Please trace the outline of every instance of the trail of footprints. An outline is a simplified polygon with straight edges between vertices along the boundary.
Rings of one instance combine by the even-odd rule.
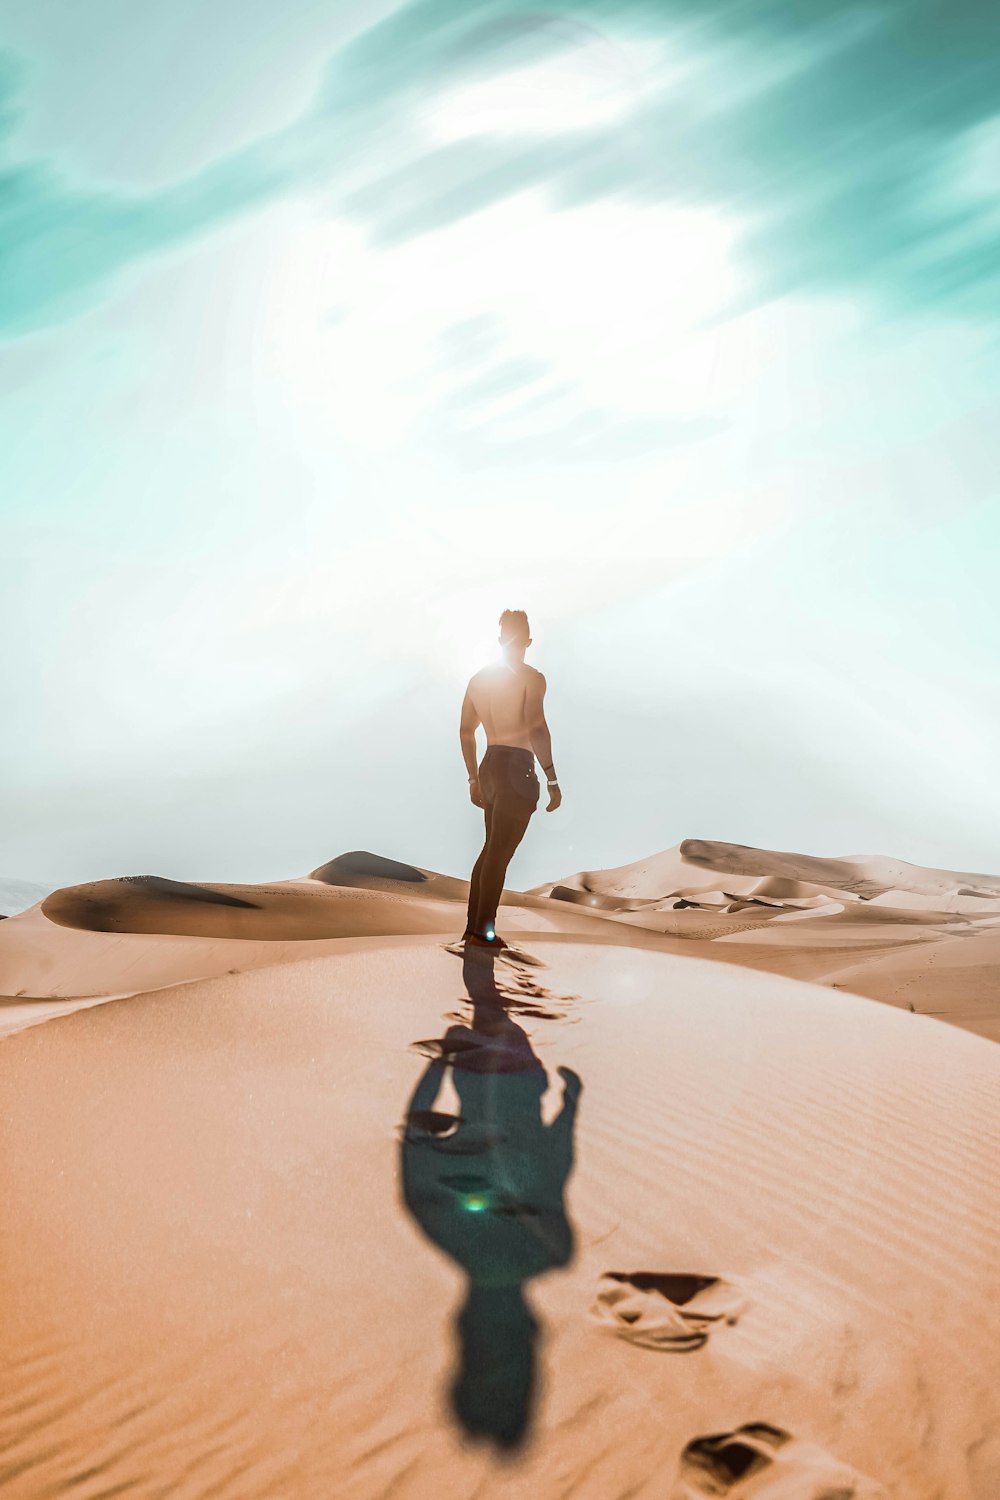
[[[727,1500],[888,1500],[884,1488],[813,1444],[798,1439],[782,1429],[763,1422],[747,1424],[734,1431],[692,1439],[681,1456],[679,1472],[669,1500],[702,1500],[706,1497],[723,1497]],[[591,1312],[592,1318],[617,1336],[646,1349],[674,1352],[702,1349],[715,1329],[736,1323],[747,1306],[747,1299],[735,1283],[723,1277],[678,1273],[608,1271],[601,1277]]]

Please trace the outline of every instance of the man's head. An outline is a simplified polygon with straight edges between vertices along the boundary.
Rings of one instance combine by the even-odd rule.
[[[502,648],[506,651],[523,652],[531,643],[531,639],[527,615],[524,610],[504,610],[499,619],[500,632],[499,639]]]

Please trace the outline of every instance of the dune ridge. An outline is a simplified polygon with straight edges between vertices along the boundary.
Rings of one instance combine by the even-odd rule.
[[[146,875],[104,880],[56,890],[0,926],[0,1037],[98,1002],[232,972],[297,962],[305,957],[373,940],[422,936],[429,942],[459,937],[464,925],[469,882],[362,851],[350,851],[319,867],[309,876],[263,884],[228,884],[209,881],[187,882]],[[502,897],[505,927],[513,931],[602,932],[598,921],[530,894],[507,890]],[[625,941],[641,946],[658,943],[655,934],[637,933]]]
[[[718,890],[736,899],[752,896],[790,901],[824,895],[864,901],[879,900],[888,905],[897,894],[905,904],[915,906],[921,898],[940,898],[944,905],[925,900],[922,905],[943,911],[1000,912],[1000,877],[942,870],[881,856],[823,857],[755,848],[726,842],[688,838],[673,848],[619,867],[581,872],[532,888],[536,894],[549,894],[555,885],[615,897],[636,899],[656,903]]]
[[[702,956],[795,977],[943,1018],[985,1037],[1000,1041],[1000,939],[1000,877],[924,868],[884,857],[819,858],[704,840],[685,840],[674,848],[614,869],[582,871],[522,892],[507,888],[502,899],[503,923],[511,933],[585,933],[598,942],[614,927],[618,943]],[[86,1003],[227,972],[293,962],[332,945],[382,937],[456,938],[463,925],[469,882],[363,849],[338,855],[303,877],[262,884],[187,882],[154,876],[126,877],[57,890],[0,926],[0,1036]]]

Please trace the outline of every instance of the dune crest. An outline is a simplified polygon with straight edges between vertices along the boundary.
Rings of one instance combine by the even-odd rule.
[[[680,951],[827,985],[911,1010],[939,1015],[964,1028],[1000,1041],[1000,894],[1000,878],[921,868],[888,858],[842,859],[782,853],[715,841],[686,840],[674,848],[614,869],[584,871],[524,892],[507,888],[502,896],[503,926],[518,942],[524,933],[588,934],[594,943],[612,939],[630,946]],[[62,888],[0,926],[0,1035],[60,1012],[51,1006],[114,997],[236,970],[290,963],[340,944],[417,936],[453,944],[464,926],[468,881],[365,850],[335,856],[303,877],[264,884],[189,882],[148,875]]]
[[[129,876],[57,889],[31,908],[0,923],[0,1037],[96,1002],[227,973],[286,964],[352,945],[419,936],[430,942],[455,940],[463,930],[469,882],[364,851],[351,851],[321,865],[309,876],[263,884],[182,881],[154,875]],[[507,889],[502,897],[504,926],[511,933],[543,931],[578,932],[595,929],[595,919],[542,898]],[[638,946],[656,945],[655,934],[634,934],[625,939]]]

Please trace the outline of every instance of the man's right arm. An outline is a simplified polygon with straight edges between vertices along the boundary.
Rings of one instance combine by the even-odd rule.
[[[526,700],[526,710],[529,735],[533,751],[545,773],[547,782],[555,784],[557,778],[552,759],[551,739],[544,713],[543,701],[546,688],[546,681],[543,674],[539,673],[531,679]]]

